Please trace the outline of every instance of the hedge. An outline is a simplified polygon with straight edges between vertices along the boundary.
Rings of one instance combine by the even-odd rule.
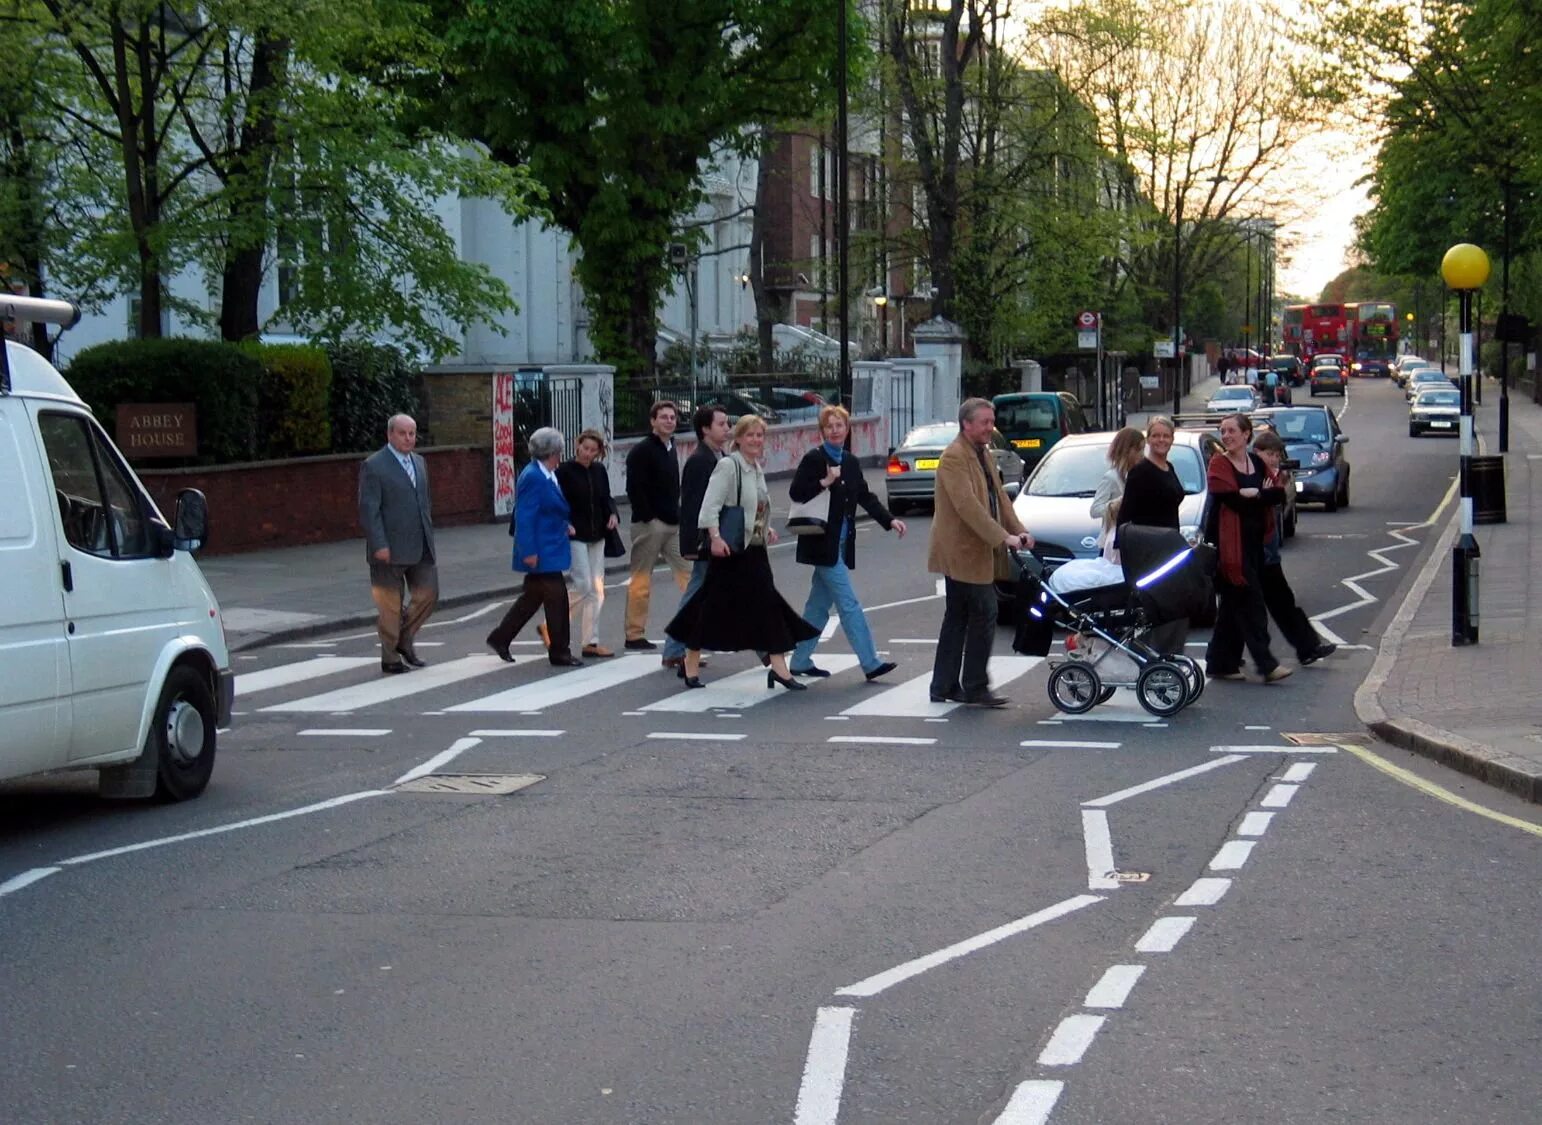
[[[198,411],[198,452],[194,464],[234,463],[258,458],[258,398],[264,370],[258,359],[222,342],[177,338],[112,341],[83,349],[71,362],[66,373],[70,382],[110,433],[115,431],[117,405],[126,403],[192,402]]]
[[[240,345],[242,350],[258,360],[264,370],[258,396],[259,454],[263,459],[276,459],[328,452],[331,448],[330,399],[333,375],[331,364],[326,352],[318,347],[287,345],[267,345],[251,342]]]
[[[332,372],[330,416],[332,447],[337,452],[353,452],[377,449],[385,443],[385,422],[396,413],[418,414],[418,400],[415,387],[417,373],[394,347],[363,342],[350,342],[327,346]]]

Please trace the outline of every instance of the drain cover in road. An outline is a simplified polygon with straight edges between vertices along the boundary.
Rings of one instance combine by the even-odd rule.
[[[524,774],[510,775],[446,774],[430,774],[399,785],[398,790],[404,792],[447,794],[504,795],[516,792],[545,779],[543,775]]]
[[[1346,742],[1357,742],[1367,738],[1365,732],[1353,733],[1282,733],[1282,738],[1295,745],[1306,746],[1323,746],[1336,745]]]

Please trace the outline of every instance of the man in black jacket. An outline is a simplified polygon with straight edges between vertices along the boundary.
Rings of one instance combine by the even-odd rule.
[[[681,482],[679,548],[683,557],[693,560],[689,579],[681,598],[682,606],[699,590],[705,578],[709,556],[700,543],[700,531],[697,522],[709,479],[718,462],[725,454],[732,428],[725,410],[716,404],[706,404],[695,411],[692,421],[698,440],[697,448],[686,461]],[[665,667],[682,668],[685,646],[671,637],[666,639],[662,662]]]
[[[636,444],[626,457],[626,490],[631,508],[631,562],[625,624],[626,650],[650,650],[658,647],[646,635],[651,588],[651,573],[661,554],[668,563],[682,592],[687,585],[689,570],[681,554],[677,535],[680,518],[680,479],[679,464],[672,439],[677,423],[677,409],[674,403],[666,400],[654,403],[650,411],[651,433]]]

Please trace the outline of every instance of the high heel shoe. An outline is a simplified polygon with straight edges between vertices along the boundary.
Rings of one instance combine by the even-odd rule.
[[[706,686],[699,677],[684,675],[682,671],[683,686],[687,689],[703,688]]]
[[[767,685],[769,690],[778,684],[789,691],[806,691],[808,686],[791,677],[785,678],[780,677],[774,670],[768,669],[767,676]]]

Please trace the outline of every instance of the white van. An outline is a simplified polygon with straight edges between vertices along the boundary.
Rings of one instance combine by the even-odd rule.
[[[207,539],[206,500],[196,489],[180,493],[172,525],[167,523],[124,459],[61,374],[33,350],[7,340],[0,361],[0,780],[54,770],[99,769],[101,793],[114,797],[190,798],[202,792],[212,773],[218,728],[228,726],[234,691],[218,602],[190,553]],[[0,316],[21,323],[73,324],[79,312],[66,302],[0,296]]]

